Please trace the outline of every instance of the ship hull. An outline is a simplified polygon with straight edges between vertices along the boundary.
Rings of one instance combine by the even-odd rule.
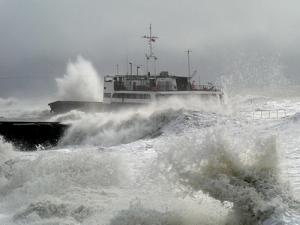
[[[64,124],[57,122],[44,122],[22,121],[0,121],[0,135],[7,141],[12,143],[20,149],[24,151],[29,150],[35,150],[40,147],[45,148],[57,145],[60,139],[69,126],[69,125]]]
[[[57,102],[52,102],[48,104],[50,107],[52,113],[64,113],[68,112],[72,110],[77,110],[87,112],[94,112],[109,111],[121,109],[121,108],[134,106],[135,107],[141,105],[145,105],[141,103],[109,103],[111,104],[100,102],[96,102],[76,101],[55,101]]]

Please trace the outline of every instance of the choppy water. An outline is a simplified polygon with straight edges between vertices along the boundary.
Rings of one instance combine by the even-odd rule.
[[[158,105],[153,105],[135,110],[125,110],[116,112],[88,114],[76,111],[53,117],[43,110],[36,109],[32,112],[28,109],[14,114],[13,117],[32,115],[51,120],[73,123],[71,129],[66,133],[59,146],[46,151],[22,152],[3,140],[0,141],[0,224],[68,224],[147,225],[266,224],[300,224],[300,97],[287,97],[239,96],[228,100],[227,104],[220,106],[213,103],[204,103],[194,99],[184,102],[175,99]],[[2,116],[7,117],[15,110],[17,100],[4,100],[0,100]],[[285,113],[274,114],[261,116],[257,109],[285,109]]]

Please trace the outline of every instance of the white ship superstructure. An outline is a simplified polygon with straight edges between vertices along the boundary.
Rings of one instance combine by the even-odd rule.
[[[163,71],[158,74],[156,72],[156,66],[158,58],[153,51],[153,43],[159,38],[152,35],[152,28],[150,23],[149,31],[149,35],[145,35],[142,37],[147,39],[149,47],[149,52],[145,54],[146,60],[146,75],[139,75],[138,70],[141,66],[137,66],[137,75],[132,75],[132,63],[130,63],[130,75],[120,75],[118,74],[113,76],[109,75],[104,78],[104,102],[109,104],[116,103],[146,103],[166,97],[175,96],[187,97],[190,96],[200,96],[203,98],[216,97],[222,100],[223,92],[220,88],[211,84],[203,85],[197,84],[196,86],[195,81],[192,81],[190,71],[190,50],[187,51],[188,55],[188,76],[180,75],[173,75],[168,73],[168,71]],[[154,66],[152,74],[149,69],[150,64]]]
[[[150,24],[149,35],[145,35],[142,37],[147,39],[149,47],[149,52],[145,54],[146,60],[146,74],[139,75],[140,64],[136,68],[136,74],[133,74],[132,66],[133,66],[132,62],[129,63],[130,67],[130,72],[123,75],[118,75],[118,68],[116,75],[108,75],[104,77],[103,102],[99,102],[73,101],[58,101],[49,103],[52,112],[63,112],[75,109],[112,110],[121,107],[131,105],[145,104],[165,98],[175,96],[180,98],[197,97],[204,99],[216,99],[222,102],[223,92],[221,88],[209,83],[205,85],[196,84],[192,79],[195,74],[195,71],[191,76],[190,69],[190,50],[187,51],[188,57],[188,71],[187,75],[179,75],[171,74],[167,71],[163,71],[157,74],[157,58],[153,51],[153,44],[157,39],[158,37],[152,35],[152,29]]]
[[[213,98],[217,98],[222,100],[223,92],[220,88],[211,84],[205,85],[196,85],[191,81],[189,77],[183,76],[174,75],[170,75],[166,72],[161,72],[158,76],[144,75],[126,75],[106,76],[104,80],[104,102],[108,104],[119,103],[130,103],[143,104],[147,103],[164,98],[174,96],[183,97],[198,96],[204,99]]]

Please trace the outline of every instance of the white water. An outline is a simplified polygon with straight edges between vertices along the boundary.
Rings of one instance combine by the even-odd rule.
[[[154,225],[169,225],[282,224],[300,224],[300,148],[300,100],[297,89],[290,88],[288,95],[279,95],[277,86],[269,95],[235,94],[229,98],[226,105],[221,106],[212,102],[208,103],[194,99],[186,100],[173,99],[133,110],[129,109],[107,113],[96,113],[88,114],[76,111],[51,117],[50,121],[62,121],[73,124],[57,147],[44,151],[22,152],[0,139],[0,224],[61,224]],[[22,109],[17,99],[0,100],[2,115],[6,117],[19,106],[19,112],[14,116],[23,116]],[[257,109],[285,109],[287,114],[272,119],[253,117],[252,112]],[[63,90],[68,90],[66,82]],[[281,94],[289,91],[279,90]],[[26,115],[31,113],[25,108]]]
[[[66,73],[62,78],[58,78],[56,79],[58,90],[58,100],[71,100],[92,101],[102,101],[103,93],[103,84],[100,77],[95,69],[92,64],[92,63],[86,60],[82,57],[78,56],[76,62],[69,62]]]
[[[159,224],[258,224],[262,222],[266,224],[299,224],[299,207],[296,201],[300,195],[299,140],[299,118],[300,102],[296,99],[251,98],[253,100],[244,99],[234,106],[213,107],[209,108],[203,103],[194,100],[182,102],[176,99],[162,106],[152,105],[145,108],[108,113],[87,114],[75,111],[59,116],[53,117],[52,120],[67,121],[73,125],[58,147],[52,150],[33,152],[18,152],[11,145],[1,141],[1,194],[0,216],[1,224]],[[275,119],[250,119],[237,111],[237,105],[244,109],[259,106],[287,107],[291,116]]]

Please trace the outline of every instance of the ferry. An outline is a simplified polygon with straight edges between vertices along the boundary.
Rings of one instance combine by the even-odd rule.
[[[51,107],[51,112],[60,113],[75,109],[80,110],[105,111],[119,108],[146,104],[166,98],[174,96],[181,98],[187,98],[192,96],[196,96],[205,99],[214,98],[221,102],[223,99],[223,92],[221,88],[210,83],[204,85],[196,84],[192,79],[195,73],[191,76],[190,69],[190,50],[187,51],[188,59],[188,75],[179,75],[171,74],[167,71],[163,71],[158,74],[156,72],[156,66],[157,58],[153,52],[153,44],[158,37],[152,35],[152,29],[150,24],[150,30],[149,35],[145,35],[142,37],[147,39],[149,47],[149,51],[146,55],[147,70],[145,75],[139,75],[139,70],[140,66],[137,66],[136,74],[133,74],[132,69],[132,63],[129,63],[130,67],[130,72],[123,75],[108,75],[104,77],[103,102],[71,101],[57,101],[47,104]],[[154,70],[152,73],[148,70],[150,62],[154,65]]]

